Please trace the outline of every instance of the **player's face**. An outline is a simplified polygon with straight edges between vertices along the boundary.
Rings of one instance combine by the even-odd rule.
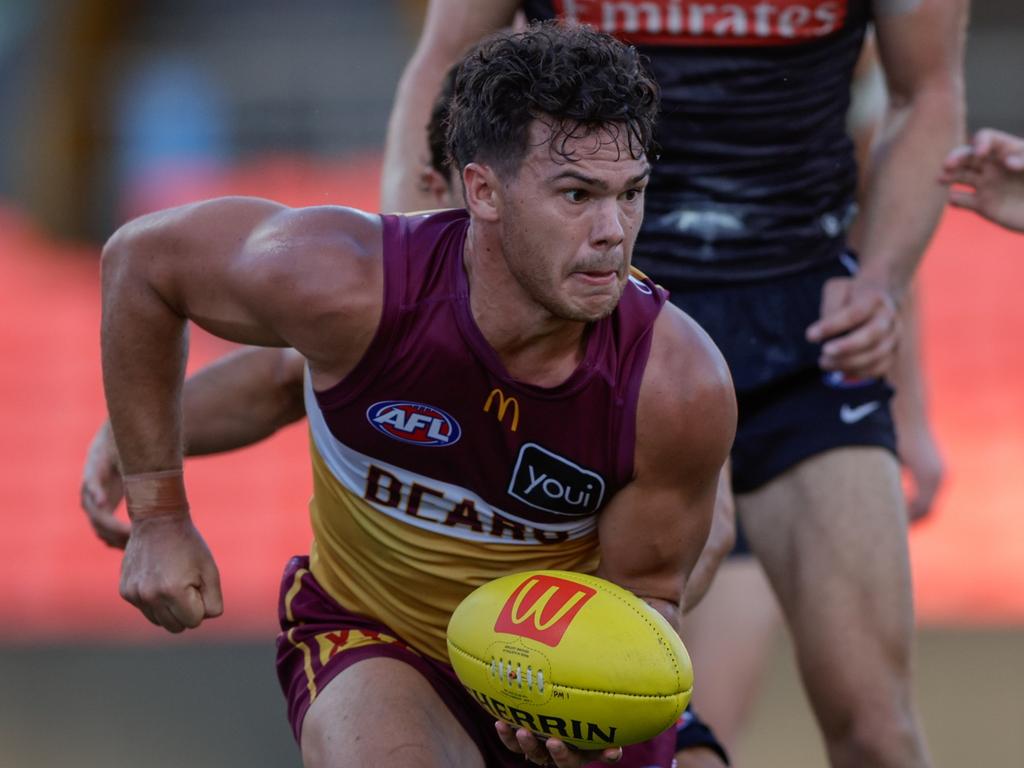
[[[566,139],[556,136],[552,147],[550,126],[539,119],[531,126],[530,147],[517,175],[502,185],[501,242],[509,270],[529,297],[555,316],[568,320],[594,321],[611,313],[619,300],[628,275],[633,246],[643,217],[644,190],[650,168],[645,157],[635,158],[630,154],[625,130],[604,129]],[[568,161],[553,149],[574,158]]]

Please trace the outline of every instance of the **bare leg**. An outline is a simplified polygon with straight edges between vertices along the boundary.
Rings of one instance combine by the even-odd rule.
[[[722,563],[708,592],[700,603],[684,617],[682,636],[695,666],[694,709],[713,729],[717,738],[730,752],[734,751],[738,737],[754,702],[781,618],[777,603],[758,561],[752,555],[731,556]]]
[[[922,768],[930,763],[911,700],[910,673],[914,626],[907,539],[907,522],[897,460],[883,449],[858,447],[833,450],[805,461],[767,485],[738,499],[738,507],[752,548],[764,566],[791,629],[802,678],[824,736],[831,764],[836,768]]]
[[[483,768],[483,759],[475,744],[428,682],[413,667],[391,658],[373,658],[358,662],[335,677],[315,699],[304,720],[301,743],[305,768],[365,768],[369,766],[406,766],[410,768]]]

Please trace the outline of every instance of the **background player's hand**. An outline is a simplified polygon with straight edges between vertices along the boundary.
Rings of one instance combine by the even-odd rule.
[[[556,766],[558,768],[579,768],[589,763],[597,762],[607,764],[616,764],[622,757],[622,749],[618,747],[609,748],[602,750],[586,751],[573,749],[559,739],[549,738],[543,741],[525,728],[515,728],[501,721],[496,721],[496,729],[503,744],[512,752],[524,755],[528,762],[540,765]]]
[[[823,286],[820,319],[807,328],[806,336],[809,342],[822,343],[819,365],[825,370],[842,372],[845,376],[856,379],[873,378],[883,375],[891,365],[899,334],[899,319],[897,306],[890,292],[881,286],[856,276],[831,278]]]
[[[908,515],[911,522],[921,519],[929,513],[943,480],[945,472],[944,463],[936,440],[926,424],[915,428],[906,426],[897,421],[897,432],[899,457],[905,472]]]
[[[218,570],[207,546],[186,512],[181,515],[161,515],[134,520],[122,565],[120,592],[124,599],[141,610],[151,622],[174,633],[198,626],[204,619],[219,616],[223,610]]]
[[[1004,227],[1024,232],[1024,139],[993,129],[982,129],[974,135],[970,144],[954,149],[945,160],[939,180],[944,185],[961,185],[950,190],[951,205],[971,210]]]
[[[89,447],[83,471],[80,490],[80,503],[98,537],[110,546],[124,549],[129,539],[130,526],[127,520],[116,517],[116,510],[123,496],[123,485],[118,463],[118,453],[109,422],[105,422],[98,430]]]

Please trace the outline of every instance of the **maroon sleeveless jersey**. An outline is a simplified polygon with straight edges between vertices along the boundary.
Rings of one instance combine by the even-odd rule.
[[[462,255],[469,221],[465,210],[411,216],[383,216],[384,305],[379,330],[362,360],[342,382],[323,392],[306,391],[314,480],[311,516],[314,535],[310,566],[318,582],[346,609],[378,619],[415,648],[445,660],[445,629],[453,608],[476,586],[504,574],[541,568],[594,572],[598,562],[597,514],[632,477],[637,401],[655,321],[666,294],[642,277],[631,277],[615,312],[590,326],[582,362],[563,384],[545,389],[512,378],[474,323]]]
[[[435,481],[437,488],[464,489],[482,500],[507,522],[482,519],[479,509],[463,509],[453,527],[466,529],[492,540],[515,540],[529,532],[541,542],[557,540],[593,527],[590,519],[632,477],[637,398],[656,316],[665,300],[664,293],[647,280],[631,276],[618,308],[607,318],[591,325],[583,360],[566,381],[552,388],[539,387],[511,378],[472,317],[462,256],[469,219],[464,210],[409,216],[383,216],[384,308],[377,335],[355,370],[336,386],[316,394],[316,401],[329,432],[348,449]],[[362,489],[366,500],[387,504],[397,492],[406,494],[406,517],[416,520],[416,495],[382,475],[367,478],[370,490]]]

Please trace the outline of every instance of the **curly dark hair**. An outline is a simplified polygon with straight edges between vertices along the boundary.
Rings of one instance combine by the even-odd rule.
[[[534,118],[552,118],[551,151],[568,162],[574,159],[567,148],[568,140],[602,129],[614,136],[623,129],[627,134],[627,147],[633,158],[654,154],[653,136],[660,91],[636,49],[586,26],[548,21],[534,24],[522,32],[497,34],[482,41],[465,56],[458,69],[450,108],[447,137],[449,157],[459,169],[471,162],[485,162],[503,176],[514,176],[528,151],[529,128]]]

